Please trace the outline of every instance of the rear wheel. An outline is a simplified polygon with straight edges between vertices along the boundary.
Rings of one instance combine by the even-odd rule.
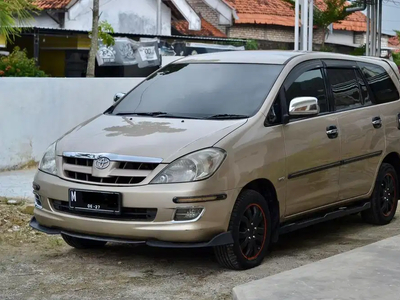
[[[396,212],[397,207],[398,203],[398,179],[397,174],[395,170],[391,164],[383,163],[379,171],[376,181],[373,193],[371,197],[371,208],[361,213],[363,220],[369,223],[377,225],[385,225],[391,222]]]
[[[74,237],[63,234],[62,233],[62,237],[64,240],[68,245],[77,249],[87,249],[100,248],[106,245],[107,243],[108,242],[102,241],[93,240],[78,238]]]
[[[268,206],[263,196],[258,192],[251,190],[245,190],[239,195],[232,212],[229,227],[233,237],[234,244],[220,246],[213,248],[218,261],[223,266],[234,270],[248,269],[260,265],[266,254],[270,242],[271,232],[271,220]]]

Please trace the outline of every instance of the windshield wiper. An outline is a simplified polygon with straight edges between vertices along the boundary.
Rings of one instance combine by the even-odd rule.
[[[249,116],[248,115],[232,114],[217,114],[204,118],[207,119],[240,119],[249,118]]]
[[[131,115],[148,116],[154,116],[165,115],[169,113],[163,112],[123,112],[115,114],[119,116],[127,115]]]
[[[173,118],[186,119],[197,119],[199,118],[187,116],[177,115],[170,114],[166,112],[136,112],[126,113],[122,112],[124,113],[117,113],[116,115],[120,116],[127,115],[134,115],[143,116],[158,117]]]

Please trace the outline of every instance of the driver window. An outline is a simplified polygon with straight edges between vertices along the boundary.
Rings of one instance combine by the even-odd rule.
[[[297,97],[305,97],[303,96],[313,97],[317,98],[321,113],[328,112],[328,106],[325,86],[323,77],[321,69],[313,69],[315,70],[310,70],[303,73],[294,81],[286,91],[286,96],[287,106],[288,108],[291,100]]]

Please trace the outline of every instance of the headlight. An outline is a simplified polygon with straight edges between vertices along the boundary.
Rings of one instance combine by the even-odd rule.
[[[58,174],[57,173],[56,164],[56,143],[53,143],[53,144],[49,146],[44,155],[39,165],[39,169],[44,172],[54,175]]]
[[[209,149],[201,150],[183,157],[173,162],[158,174],[151,182],[152,184],[173,183],[191,182],[206,179],[213,175],[214,173],[219,167],[223,161],[226,155],[225,151],[215,148],[211,148]]]

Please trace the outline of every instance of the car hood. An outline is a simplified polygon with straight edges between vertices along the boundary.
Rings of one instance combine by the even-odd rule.
[[[58,141],[57,148],[57,155],[61,156],[63,152],[104,153],[111,153],[121,155],[137,156],[158,158],[168,163],[188,153],[204,148],[211,147],[221,139],[242,125],[246,123],[247,119],[235,120],[207,120],[185,119],[138,117],[133,117],[109,115],[99,115],[79,125],[66,134]]]

